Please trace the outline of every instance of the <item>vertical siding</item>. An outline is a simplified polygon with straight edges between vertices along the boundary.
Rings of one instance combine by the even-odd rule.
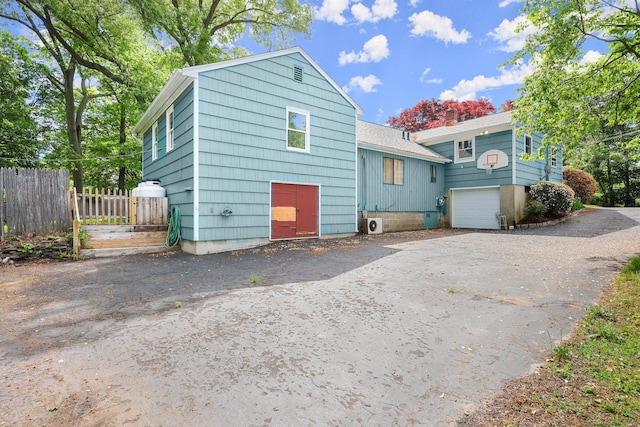
[[[432,163],[428,161],[374,151],[366,149],[358,149],[358,210],[363,210],[389,212],[437,212],[436,197],[444,195],[444,173],[445,165]],[[404,160],[404,181],[403,185],[384,184],[383,177],[383,157],[398,159]],[[432,184],[430,165],[436,164],[436,182]]]
[[[445,165],[445,190],[447,191],[452,188],[460,188],[507,185],[511,184],[512,168],[512,131],[504,131],[486,135],[480,135],[475,137],[475,160],[471,162],[457,163],[452,162]],[[485,170],[477,168],[477,160],[481,154],[491,149],[497,149],[503,151],[509,157],[509,164],[505,167],[499,169],[493,170],[491,174],[487,174]],[[454,147],[455,141],[451,140],[446,142],[430,145],[429,148],[450,159],[454,160]]]
[[[199,78],[200,118],[200,240],[219,240],[264,238],[269,236],[270,181],[319,184],[321,196],[321,234],[355,232],[356,181],[355,146],[355,109],[298,53],[202,73]],[[286,149],[286,107],[299,108],[310,112],[310,153],[295,152]],[[303,82],[293,81],[293,65],[303,68]],[[227,205],[234,213],[227,217],[219,214]]]
[[[166,127],[165,112],[163,111],[158,119],[158,142],[159,150],[158,157],[155,161],[151,161],[151,127],[144,133],[143,142],[143,161],[144,179],[159,179],[162,186],[166,189],[170,207],[179,207],[181,215],[181,227],[182,237],[188,240],[193,240],[193,195],[191,191],[185,189],[193,188],[193,88],[191,85],[185,92],[178,97],[174,103],[174,149],[166,153]]]

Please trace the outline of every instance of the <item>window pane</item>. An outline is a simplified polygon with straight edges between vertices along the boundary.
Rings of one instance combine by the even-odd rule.
[[[289,114],[289,118],[288,129],[294,129],[302,131],[306,131],[306,115],[290,111]]]
[[[471,140],[467,140],[463,141],[459,141],[458,144],[458,158],[462,159],[467,158],[472,158],[473,156],[473,145]]]
[[[305,150],[305,133],[292,130],[288,130],[288,139],[287,141],[288,147],[301,149]]]
[[[384,158],[384,183],[387,184],[393,184],[394,182],[394,163],[392,158]]]
[[[395,159],[394,160],[394,184],[401,185],[403,185],[403,160]]]

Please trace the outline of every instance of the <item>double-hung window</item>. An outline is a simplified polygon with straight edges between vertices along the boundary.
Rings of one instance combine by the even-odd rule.
[[[468,139],[464,140],[456,141],[455,158],[456,162],[467,162],[475,160],[474,143],[473,139]]]
[[[166,112],[166,153],[172,150],[174,146],[174,109],[172,105]]]
[[[556,168],[557,166],[557,149],[553,148],[551,150],[551,157],[550,162],[552,167]]]
[[[294,151],[309,152],[310,130],[310,112],[294,108],[288,107],[287,110],[287,143],[286,148]]]
[[[403,185],[403,174],[404,161],[400,159],[396,159],[392,158],[384,157],[383,169],[383,179],[385,184]]]
[[[152,161],[157,160],[158,156],[158,127],[157,122],[154,122],[152,129],[151,135],[152,139]]]

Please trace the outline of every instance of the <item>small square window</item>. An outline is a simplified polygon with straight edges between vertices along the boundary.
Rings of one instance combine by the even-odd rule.
[[[475,160],[474,147],[474,143],[473,139],[457,141],[456,146],[455,156],[456,158],[456,162],[466,162]]]
[[[287,149],[299,151],[309,152],[310,113],[306,111],[291,108],[287,108]]]
[[[524,140],[524,153],[527,154],[532,154],[532,137],[528,135],[525,135]]]
[[[383,160],[383,182],[386,184],[403,185],[403,174],[404,160],[389,158],[385,157]]]

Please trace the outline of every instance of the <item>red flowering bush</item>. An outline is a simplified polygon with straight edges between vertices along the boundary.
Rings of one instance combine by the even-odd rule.
[[[579,198],[582,203],[587,204],[590,202],[597,189],[597,183],[591,174],[584,171],[572,168],[565,168],[563,171],[563,177],[564,183],[573,189],[575,193],[575,197]]]

